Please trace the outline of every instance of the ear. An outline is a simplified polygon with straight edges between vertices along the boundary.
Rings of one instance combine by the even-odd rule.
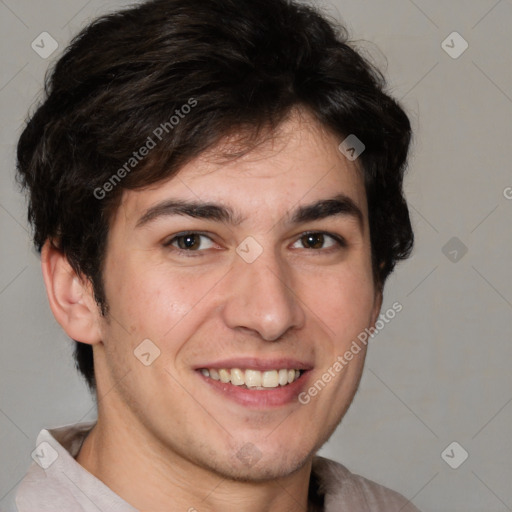
[[[374,305],[372,311],[370,327],[375,327],[375,324],[378,319],[380,312],[383,300],[383,295],[382,290],[379,286],[375,291],[374,300]]]
[[[374,296],[374,305],[372,310],[370,327],[375,327],[375,324],[378,319],[382,305],[383,299],[383,286],[379,279],[374,284],[375,291]],[[384,266],[384,261],[378,266],[381,270]]]
[[[41,251],[41,266],[50,307],[57,321],[71,338],[77,341],[93,345],[101,342],[101,333],[99,325],[100,313],[92,292],[92,285],[89,281],[78,276],[69,263],[66,257],[54,244],[51,240],[47,240]]]

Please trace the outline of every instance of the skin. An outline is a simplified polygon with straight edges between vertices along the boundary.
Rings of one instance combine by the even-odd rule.
[[[373,282],[366,197],[360,169],[337,149],[341,138],[324,130],[306,113],[297,112],[281,125],[277,132],[242,157],[225,161],[215,149],[188,163],[174,178],[147,189],[123,192],[122,203],[111,222],[104,272],[105,289],[110,312],[107,318],[102,317],[94,301],[90,284],[73,273],[64,256],[50,243],[46,243],[41,260],[50,303],[57,320],[72,338],[93,345],[98,395],[98,423],[86,439],[78,457],[78,462],[138,510],[259,511],[306,509],[312,457],[333,432],[353,400],[363,369],[365,348],[305,406],[295,400],[280,406],[249,407],[236,402],[209,386],[194,368],[199,364],[231,357],[294,358],[311,363],[305,390],[324,374],[365,328],[375,325],[383,298]],[[138,228],[137,222],[149,208],[168,198],[209,201],[228,205],[245,219],[234,225],[179,215],[160,216]],[[290,210],[340,193],[350,197],[363,213],[361,226],[354,216],[340,215],[295,225],[289,223]],[[209,236],[192,256],[176,252],[176,247],[163,245],[182,231],[201,231]],[[146,338],[161,350],[159,357],[146,367],[134,355],[134,349]],[[245,262],[235,250],[249,236],[258,241],[264,252],[252,263]],[[317,249],[302,241],[304,232],[329,232],[345,238],[346,247],[339,246],[327,235]],[[245,462],[236,454],[250,442],[261,457],[254,464]]]

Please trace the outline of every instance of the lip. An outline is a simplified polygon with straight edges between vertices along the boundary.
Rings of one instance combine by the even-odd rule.
[[[238,368],[241,369],[249,369],[263,371],[285,369],[295,369],[302,370],[306,372],[312,369],[313,365],[309,363],[290,358],[281,358],[265,359],[253,357],[245,357],[243,358],[234,358],[211,362],[205,362],[199,365],[195,365],[193,369],[196,370],[213,368],[218,370],[223,368],[228,369]]]
[[[199,378],[215,392],[228,399],[245,407],[262,410],[264,409],[275,408],[298,402],[298,396],[307,386],[309,380],[310,370],[303,370],[301,376],[292,383],[285,386],[279,386],[275,388],[270,388],[262,390],[254,389],[250,390],[243,387],[234,385],[230,383],[224,383],[205,376],[198,369],[195,372]],[[243,366],[244,369],[260,369],[250,366]],[[209,368],[217,368],[214,366],[209,366]],[[222,368],[227,366],[219,366]]]

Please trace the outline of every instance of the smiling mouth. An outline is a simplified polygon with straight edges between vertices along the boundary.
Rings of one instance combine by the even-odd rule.
[[[243,369],[237,368],[227,369],[201,368],[199,370],[204,377],[226,384],[230,384],[244,389],[255,390],[264,390],[287,386],[299,379],[303,372],[302,370],[294,369],[278,369],[262,371],[251,369]]]

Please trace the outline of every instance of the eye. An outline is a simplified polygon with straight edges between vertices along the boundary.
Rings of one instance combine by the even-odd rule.
[[[292,247],[297,248],[298,247],[294,247],[297,243],[301,243],[303,248],[310,249],[329,249],[336,246],[341,247],[345,247],[346,245],[345,241],[340,237],[335,235],[322,232],[309,232],[303,234]]]
[[[196,252],[212,248],[215,245],[212,239],[204,234],[192,232],[188,232],[186,233],[178,234],[163,244],[167,247],[171,246],[181,251]]]

